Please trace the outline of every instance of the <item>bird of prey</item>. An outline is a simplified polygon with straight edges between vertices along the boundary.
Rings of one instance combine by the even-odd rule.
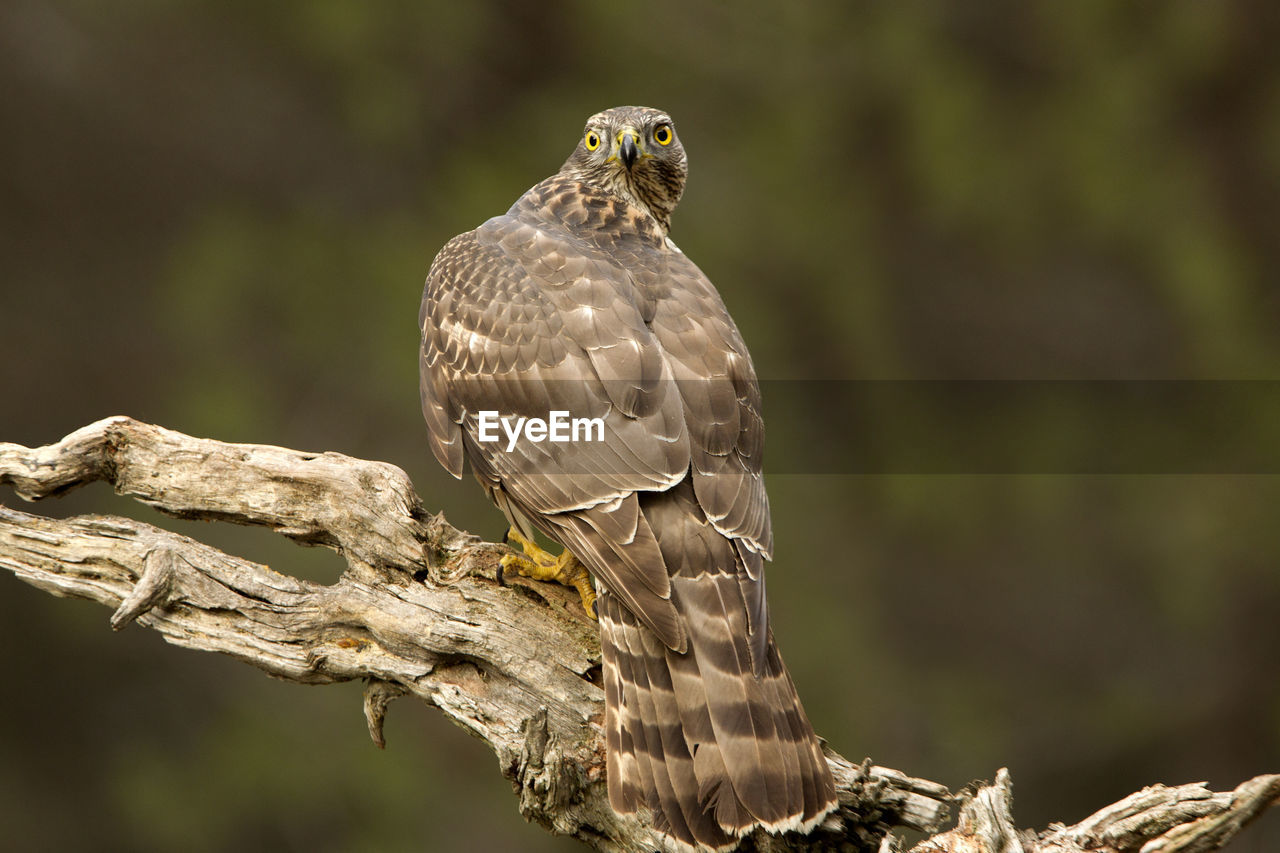
[[[508,537],[524,551],[504,558],[506,569],[576,585],[600,623],[606,710],[607,783],[611,806],[621,814],[647,810],[658,829],[685,845],[728,851],[757,826],[772,832],[810,829],[836,805],[832,777],[770,632],[763,567],[773,547],[769,507],[761,472],[763,431],[759,386],[746,346],[713,284],[667,235],[686,181],[687,159],[670,117],[654,108],[618,107],[593,115],[561,170],[524,193],[507,212],[447,242],[429,269],[420,316],[422,404],[434,456],[458,479],[466,462],[512,526]],[[534,544],[535,530],[566,548],[557,559]],[[555,413],[574,419],[555,442]],[[544,427],[520,431],[538,418]]]

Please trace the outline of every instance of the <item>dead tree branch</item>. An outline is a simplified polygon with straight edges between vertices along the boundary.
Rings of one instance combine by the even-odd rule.
[[[342,456],[199,439],[120,416],[79,429],[56,444],[35,448],[0,443],[0,480],[28,500],[39,500],[98,480],[168,515],[266,526],[300,543],[330,547],[346,558],[348,568],[333,585],[307,583],[145,523],[104,515],[55,520],[0,507],[0,567],[55,595],[88,598],[113,607],[113,629],[137,622],[181,646],[231,655],[280,678],[311,684],[364,679],[364,712],[374,742],[382,746],[381,724],[389,702],[401,695],[415,695],[491,745],[527,819],[606,851],[662,850],[663,841],[643,819],[618,817],[609,807],[605,788],[602,734],[603,694],[595,682],[601,660],[596,632],[570,591],[517,579],[504,586],[495,577],[503,546],[482,541],[424,510],[405,473],[392,465]],[[1013,828],[1007,772],[967,802],[958,828],[918,844],[918,853],[1109,850],[1166,853],[1217,849],[1277,797],[1280,777],[1257,777],[1231,793],[1215,794],[1200,786],[1146,789],[1070,828],[1057,827],[1037,836]],[[840,810],[809,838],[754,836],[743,845],[763,850],[887,848],[896,827],[933,833],[944,822],[951,796],[945,787],[866,762],[856,765],[828,750],[840,793]]]

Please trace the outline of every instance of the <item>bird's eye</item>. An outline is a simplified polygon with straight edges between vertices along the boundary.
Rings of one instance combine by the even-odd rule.
[[[598,149],[600,145],[600,137],[595,131],[588,131],[585,136],[584,142],[588,151],[594,151]]]
[[[670,126],[666,124],[659,124],[653,132],[653,138],[658,144],[664,146],[669,145],[673,138],[673,134]]]

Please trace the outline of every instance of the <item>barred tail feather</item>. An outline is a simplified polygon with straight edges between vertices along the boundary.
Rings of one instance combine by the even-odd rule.
[[[687,844],[701,844],[717,850],[729,850],[733,840],[699,804],[696,763],[690,751],[670,672],[666,665],[666,647],[614,597],[606,595],[598,602],[606,691],[606,727],[609,795],[612,807],[620,813],[634,813],[643,807],[649,809],[657,829]]]
[[[702,577],[689,589],[673,577],[673,600],[679,602],[691,638],[689,651],[680,654],[666,647],[613,595],[602,595],[599,609],[604,655],[609,795],[614,809],[625,814],[648,807],[659,829],[685,844],[724,851],[734,848],[738,837],[760,826],[775,832],[811,827],[835,805],[833,781],[770,636],[760,674],[754,673],[745,633],[735,633],[743,610],[711,605],[733,576]]]

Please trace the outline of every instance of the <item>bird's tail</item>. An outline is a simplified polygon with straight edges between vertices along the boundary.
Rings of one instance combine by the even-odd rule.
[[[688,845],[721,850],[732,849],[739,837],[760,825],[773,832],[810,829],[835,806],[834,782],[786,669],[769,635],[760,667],[752,664],[742,605],[715,608],[714,601],[741,601],[734,577],[701,577],[697,590],[682,588],[682,578],[672,578],[673,601],[681,602],[690,644],[684,654],[669,649],[613,595],[604,594],[599,603],[605,689],[609,797],[614,809],[624,814],[648,807],[659,830]],[[724,586],[715,592],[707,584]]]

